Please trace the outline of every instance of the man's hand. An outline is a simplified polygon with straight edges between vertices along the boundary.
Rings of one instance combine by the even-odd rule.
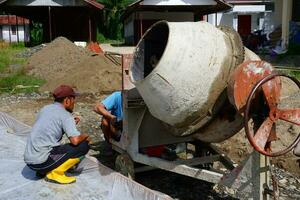
[[[86,141],[90,142],[90,138],[88,134],[81,134],[78,136],[69,137],[70,142],[74,145],[78,145],[80,143],[84,141]]]
[[[89,136],[86,138],[86,142],[87,140],[90,145],[91,142],[91,137]]]
[[[113,126],[115,126],[115,125],[117,121],[117,117],[113,115],[112,115],[110,120],[110,124]]]
[[[78,112],[74,112],[73,115],[76,125],[78,125],[80,121],[80,114]]]
[[[75,116],[74,118],[76,125],[78,125],[80,121],[80,117],[79,116]]]

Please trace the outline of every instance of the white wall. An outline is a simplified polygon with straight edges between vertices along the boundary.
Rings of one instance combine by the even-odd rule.
[[[2,37],[3,37],[2,39],[8,42],[10,41],[13,42],[17,42],[18,40],[17,31],[15,35],[13,35],[11,30],[10,27],[11,26],[5,25],[3,26],[2,27]],[[24,31],[24,27],[23,25],[19,25],[18,27],[19,39],[20,42],[29,41],[29,33],[24,35],[25,32]],[[28,25],[25,29],[28,30]],[[23,38],[26,37],[28,38]]]
[[[260,25],[259,22],[261,21],[260,18],[264,18],[262,17],[264,16],[259,13],[255,13],[251,14],[251,32],[254,32],[255,30],[259,30],[259,27],[262,26],[264,25]]]
[[[275,9],[273,15],[271,16],[273,21],[272,25],[273,24],[276,27],[280,25],[281,25],[282,17],[282,10],[283,4],[282,0],[274,0],[275,5]]]
[[[232,27],[233,27],[233,19],[234,15],[229,15],[225,13],[216,13],[208,15],[207,21],[212,24],[216,26],[221,25]]]
[[[256,30],[263,29],[267,32],[272,32],[275,28],[281,24],[281,10],[282,4],[281,0],[275,0],[275,8],[274,12],[266,11],[268,12],[261,12],[259,11],[263,11],[263,7],[259,6],[255,7],[253,6],[247,7],[249,6],[240,6],[232,9],[240,12],[229,12],[221,14],[222,15],[218,14],[217,24],[215,22],[215,18],[216,18],[215,14],[212,14],[208,15],[208,22],[214,25],[223,25],[229,26],[237,30],[238,24],[238,15],[251,15],[251,30],[252,32]]]
[[[194,14],[191,12],[152,12],[149,11],[145,12],[140,12],[133,16],[133,20],[136,19],[138,19],[140,17],[144,20],[150,19],[149,20],[153,19],[154,20],[158,19],[162,19],[173,22],[190,21],[194,21]]]
[[[130,44],[134,43],[134,25],[133,16],[131,15],[132,16],[128,17],[124,23],[124,37],[126,42]]]

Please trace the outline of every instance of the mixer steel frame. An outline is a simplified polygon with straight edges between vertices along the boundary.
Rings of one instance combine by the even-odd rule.
[[[212,144],[205,144],[195,140],[191,137],[177,137],[167,132],[164,125],[150,114],[143,100],[134,86],[129,79],[129,66],[133,56],[130,54],[122,55],[122,88],[123,110],[123,131],[121,139],[119,142],[111,140],[113,149],[119,153],[116,163],[118,170],[127,176],[134,177],[134,173],[146,171],[156,168],[172,172],[213,183],[223,185],[237,190],[236,197],[244,197],[263,200],[264,199],[269,199],[270,190],[269,158],[255,151],[239,165],[236,164],[218,148]],[[141,149],[151,146],[170,144],[176,144],[179,143],[193,143],[196,148],[202,148],[210,153],[209,155],[199,156],[184,160],[185,159],[170,161],[156,157],[151,157],[140,152]],[[226,172],[214,168],[206,169],[200,168],[196,166],[214,163],[219,162],[226,168]],[[134,169],[134,163],[139,163],[145,165]],[[120,167],[120,161],[123,162]]]

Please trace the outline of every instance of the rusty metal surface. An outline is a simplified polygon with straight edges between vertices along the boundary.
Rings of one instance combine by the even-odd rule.
[[[300,108],[296,109],[291,109],[288,110],[286,109],[276,111],[279,113],[279,118],[286,121],[300,126]]]
[[[283,149],[276,152],[272,152],[271,146],[271,142],[277,139],[275,127],[275,122],[281,119],[287,122],[292,123],[296,125],[300,125],[300,108],[288,109],[282,109],[278,108],[280,94],[280,90],[281,86],[279,78],[284,77],[291,79],[298,87],[300,90],[300,82],[296,78],[283,74],[276,73],[272,73],[258,81],[252,89],[247,100],[244,118],[245,131],[250,142],[254,149],[263,154],[271,157],[282,155],[288,152],[294,148],[300,140],[300,133],[298,136],[289,146]],[[262,106],[269,106],[269,116],[266,117],[263,122],[258,129],[253,131],[249,126],[249,121],[251,117],[251,107],[255,97],[262,87],[264,96],[267,102],[267,105],[259,105]]]
[[[268,63],[264,61],[245,61],[235,69],[230,78],[227,91],[230,102],[234,105],[239,112],[243,112],[245,106],[250,93],[255,84],[260,80],[268,75],[272,73],[273,69],[271,65]],[[272,88],[278,83],[273,83],[273,81],[269,83],[272,87]]]
[[[281,82],[279,77],[275,77],[275,78],[271,80],[266,84],[265,83],[262,87],[264,94],[265,97],[270,109],[271,110],[276,108],[278,104],[279,100],[281,87],[282,87]]]
[[[133,54],[123,54],[122,57],[122,88],[123,92],[124,90],[128,90],[131,89],[135,87],[133,83],[130,81],[129,72],[130,65],[132,61],[133,58]]]
[[[260,127],[255,134],[253,138],[255,143],[262,149],[265,149],[265,147],[268,141],[269,135],[270,137],[272,127],[273,125],[273,121],[268,117],[263,123]]]

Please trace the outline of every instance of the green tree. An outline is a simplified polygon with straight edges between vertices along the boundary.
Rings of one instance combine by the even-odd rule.
[[[41,23],[35,22],[32,21],[31,29],[30,34],[31,40],[30,38],[31,42],[32,47],[33,46],[41,44],[43,40],[43,27]]]
[[[123,38],[123,22],[121,21],[121,17],[124,12],[126,8],[130,3],[134,2],[134,0],[97,0],[97,1],[105,6],[104,11],[104,32],[103,32],[106,38],[113,39],[117,39],[119,40]]]

